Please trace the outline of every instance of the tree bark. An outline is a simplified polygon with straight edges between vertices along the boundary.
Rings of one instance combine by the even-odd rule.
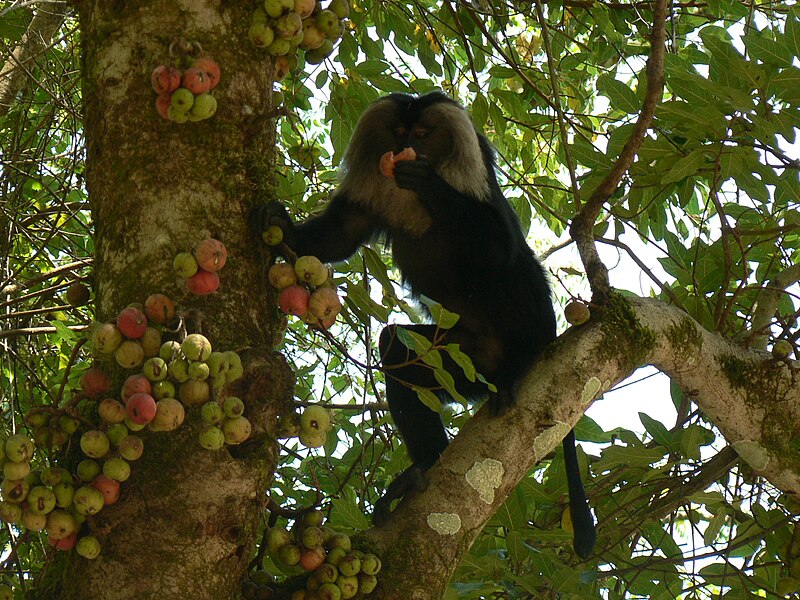
[[[454,571],[482,529],[533,465],[553,451],[591,403],[641,366],[653,364],[681,386],[723,433],[728,441],[755,470],[794,498],[800,497],[800,456],[790,443],[800,416],[800,389],[791,372],[800,365],[775,361],[765,352],[743,349],[717,334],[705,330],[681,310],[654,299],[615,299],[586,325],[573,328],[560,337],[519,385],[516,405],[504,415],[492,418],[483,408],[466,424],[428,474],[429,488],[400,502],[387,525],[369,530],[366,535],[382,558],[384,567],[373,599],[420,600],[441,598]],[[591,497],[592,482],[586,484]]]
[[[218,350],[236,350],[244,359],[246,374],[230,391],[244,400],[256,431],[245,445],[215,452],[202,449],[197,442],[200,415],[190,409],[183,427],[172,434],[144,432],[145,454],[134,463],[120,502],[105,508],[89,523],[104,547],[99,558],[89,562],[72,553],[61,553],[32,595],[38,598],[168,599],[237,597],[241,579],[254,553],[268,485],[277,460],[276,418],[291,409],[293,378],[283,358],[271,351],[282,333],[267,288],[260,247],[246,223],[258,190],[270,189],[275,138],[274,122],[271,118],[272,64],[248,42],[246,27],[253,9],[252,2],[189,1],[117,2],[87,0],[78,5],[85,56],[83,84],[87,146],[87,184],[95,230],[95,290],[98,321],[111,319],[130,302],[143,302],[149,293],[164,292],[183,308],[189,332],[203,332]],[[162,119],[157,112],[149,75],[158,64],[172,64],[182,69],[198,54],[212,54],[222,69],[221,82],[214,92],[220,108],[211,120],[180,125]],[[172,270],[172,258],[209,236],[222,240],[229,252],[219,293],[193,297]],[[116,385],[131,373],[116,369]]]

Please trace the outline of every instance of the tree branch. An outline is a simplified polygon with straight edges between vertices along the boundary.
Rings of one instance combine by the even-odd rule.
[[[17,47],[11,52],[7,60],[0,71],[0,116],[5,115],[12,106],[17,95],[24,85],[27,77],[33,79],[31,72],[34,62],[48,47],[53,37],[64,21],[69,9],[67,2],[56,0],[49,2],[42,2],[31,21],[27,30]]]
[[[667,0],[659,0],[653,7],[654,22],[651,37],[651,53],[647,62],[647,92],[643,106],[631,135],[611,170],[593,192],[590,198],[573,220],[570,227],[570,234],[575,240],[591,287],[595,296],[595,301],[601,302],[610,290],[608,270],[601,260],[594,243],[593,228],[603,206],[617,188],[620,182],[632,163],[644,139],[645,134],[651,123],[657,106],[662,96],[664,84],[663,68],[665,47],[665,25],[667,9]]]
[[[762,350],[766,349],[770,325],[784,290],[800,280],[800,263],[791,266],[780,273],[766,286],[759,292],[755,310],[753,314],[751,330],[755,334],[751,346],[755,349]]]
[[[450,576],[487,522],[530,469],[557,446],[587,408],[598,397],[631,374],[638,367],[652,363],[690,394],[705,415],[719,427],[730,444],[755,470],[788,493],[800,499],[800,479],[790,445],[794,424],[800,422],[800,390],[788,365],[774,361],[768,354],[739,347],[717,334],[705,330],[683,311],[655,299],[622,299],[618,296],[587,325],[571,329],[555,341],[519,386],[516,405],[502,416],[492,418],[484,408],[468,421],[428,475],[429,488],[402,501],[388,524],[366,533],[383,558],[393,589],[376,598],[440,598]],[[396,539],[406,539],[402,553],[397,553]],[[424,558],[424,565],[414,561]]]

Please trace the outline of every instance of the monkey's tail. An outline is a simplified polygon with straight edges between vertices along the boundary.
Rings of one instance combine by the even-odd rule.
[[[570,510],[573,526],[573,544],[575,551],[581,559],[586,559],[591,553],[596,541],[596,530],[594,520],[590,510],[581,478],[576,449],[576,442],[574,431],[570,430],[562,443],[564,454],[569,496]]]

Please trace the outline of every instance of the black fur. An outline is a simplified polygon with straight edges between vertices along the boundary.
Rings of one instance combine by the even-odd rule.
[[[327,263],[347,259],[362,244],[381,237],[391,243],[394,261],[414,295],[426,295],[461,317],[456,325],[445,333],[444,343],[456,343],[470,356],[479,372],[498,387],[487,399],[493,414],[501,413],[513,403],[513,386],[545,346],[556,337],[556,324],[547,277],[527,244],[515,214],[500,190],[495,174],[494,155],[488,140],[475,129],[462,107],[441,92],[420,96],[392,94],[375,102],[360,119],[343,163],[343,180],[323,214],[293,226],[282,206],[274,203],[254,211],[256,223],[262,230],[273,223],[284,227],[286,244],[299,255],[314,255]],[[386,382],[389,409],[414,464],[391,484],[376,505],[374,519],[379,525],[389,517],[391,502],[424,485],[424,472],[434,464],[448,443],[440,416],[423,405],[410,385],[438,389],[432,370],[420,364],[408,364],[416,356],[397,339],[395,324],[383,330],[379,345]],[[577,552],[585,558],[594,544],[594,523],[581,485],[572,433],[564,443]],[[378,172],[380,157],[389,150],[398,153],[408,146],[416,149],[417,160],[397,162],[393,179]],[[485,385],[469,382],[458,365],[445,361],[460,393],[471,396],[487,393]],[[431,340],[438,330],[434,325],[403,325]]]

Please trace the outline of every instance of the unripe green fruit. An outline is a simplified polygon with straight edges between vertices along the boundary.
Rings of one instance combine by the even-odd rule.
[[[313,578],[317,580],[320,584],[329,583],[333,583],[339,575],[338,570],[334,565],[326,562],[321,565],[314,571]]]
[[[578,301],[570,301],[565,307],[564,311],[565,319],[572,325],[580,325],[588,322],[591,317],[590,309],[585,303]]]
[[[310,284],[314,286],[322,285],[328,279],[328,269],[316,256],[300,256],[294,264],[295,271],[299,280]]]
[[[19,503],[15,503],[5,500],[0,503],[0,521],[10,524],[20,522],[22,518],[22,508]]]
[[[230,418],[235,418],[243,415],[245,406],[243,402],[239,397],[232,396],[225,399],[222,407],[225,415]]]
[[[259,6],[254,11],[251,16],[251,23],[267,23],[269,17],[263,7],[264,6]]]
[[[322,512],[318,510],[312,510],[312,511],[305,513],[302,518],[302,525],[305,527],[320,527],[324,519],[324,516]]]
[[[165,342],[160,347],[158,356],[168,363],[170,363],[177,358],[182,358],[181,345],[179,342],[173,340]]]
[[[352,548],[352,544],[351,540],[347,534],[341,533],[336,533],[331,539],[328,544],[328,549],[340,548],[344,549],[346,552],[350,552]]]
[[[205,361],[210,355],[212,351],[212,347],[210,342],[204,335],[194,333],[186,336],[181,345],[181,349],[185,357],[191,361]]]
[[[27,478],[31,471],[30,462],[12,462],[8,461],[3,466],[3,474],[6,479],[14,480]]]
[[[300,418],[300,425],[303,430],[310,432],[327,432],[331,427],[331,422],[329,413],[324,407],[317,405],[307,406]]]
[[[358,557],[351,553],[342,558],[339,562],[337,566],[341,574],[347,576],[355,576],[361,571],[361,562]]]
[[[16,434],[9,437],[5,442],[5,454],[7,459],[14,462],[27,462],[33,457],[34,449],[34,444],[27,436],[20,434]]]
[[[118,447],[118,451],[121,457],[128,461],[138,460],[143,455],[144,445],[142,439],[135,435],[129,435],[120,442]]]
[[[341,590],[343,600],[347,600],[354,597],[358,592],[358,578],[354,576],[341,576],[337,579],[336,584]]]
[[[263,8],[268,16],[274,19],[278,18],[284,13],[285,7],[283,3],[279,0],[264,0]]]
[[[225,373],[226,377],[226,382],[230,383],[243,375],[243,367],[241,359],[237,353],[233,351],[225,351],[224,353],[228,366]]]
[[[176,255],[173,260],[173,269],[177,275],[183,278],[188,278],[196,274],[199,268],[196,260],[192,253],[182,252]]]
[[[152,394],[155,399],[160,400],[166,398],[174,398],[176,393],[175,385],[171,381],[166,380],[153,383]]]
[[[185,418],[185,411],[183,405],[177,400],[173,398],[165,398],[158,401],[156,414],[153,420],[150,424],[151,431],[172,431],[178,428],[183,422]]]
[[[168,372],[169,376],[177,383],[182,383],[189,380],[189,372],[188,374],[189,361],[184,358],[176,358],[169,363]]]
[[[379,558],[375,554],[367,553],[361,560],[361,571],[368,575],[376,575],[380,572],[382,564]]]
[[[96,559],[102,549],[99,541],[95,536],[89,535],[80,538],[77,542],[75,548],[77,553],[84,558],[91,560]]]
[[[290,41],[282,38],[276,38],[267,46],[267,52],[272,56],[285,56],[291,51],[292,47]]]
[[[309,448],[319,448],[325,445],[327,438],[327,433],[323,431],[315,432],[313,431],[301,430],[299,434],[299,440],[304,447]]]
[[[259,48],[267,48],[275,39],[274,31],[268,26],[266,22],[253,22],[248,31],[248,37],[251,42],[254,45]]]
[[[145,361],[142,368],[142,372],[149,381],[154,382],[164,380],[167,376],[168,371],[166,362],[161,357],[151,357]]]
[[[199,440],[200,446],[208,450],[218,450],[222,448],[225,442],[225,437],[224,433],[220,428],[210,425],[206,425],[201,431],[199,435]]]
[[[276,526],[269,529],[267,533],[266,542],[267,550],[271,556],[275,556],[282,547],[290,543],[291,539],[291,534],[283,527]]]
[[[178,395],[181,401],[187,406],[198,406],[203,404],[209,400],[210,396],[210,390],[208,382],[194,380],[190,380],[183,382],[180,386]]]
[[[77,470],[77,474],[80,480],[84,482],[91,482],[96,476],[100,474],[102,470],[100,465],[95,460],[85,459],[78,464]]]
[[[115,351],[123,340],[122,334],[114,324],[108,323],[103,323],[94,330],[92,337],[92,344],[95,350],[103,354],[109,354]]]
[[[58,419],[58,426],[60,430],[69,435],[76,432],[80,425],[80,421],[77,419],[68,415],[61,415]]]
[[[217,101],[215,97],[208,93],[202,93],[195,98],[194,103],[190,111],[191,115],[199,119],[204,120],[209,118],[214,115],[217,109]]]
[[[21,524],[27,529],[31,531],[41,531],[46,527],[47,515],[43,513],[34,513],[24,509],[21,514]]]
[[[123,404],[117,400],[112,398],[106,398],[98,405],[98,414],[103,421],[110,424],[120,423],[124,420],[126,412]]]
[[[82,486],[75,491],[73,498],[73,505],[78,513],[82,515],[93,515],[99,512],[104,507],[104,498],[102,493],[98,490],[89,486]]]
[[[49,537],[55,540],[61,540],[67,538],[77,531],[78,527],[75,517],[66,511],[57,509],[52,511],[47,518],[46,530]]]
[[[50,421],[50,413],[41,410],[29,411],[24,417],[24,420],[27,425],[32,428],[38,428],[47,425]]]
[[[326,39],[318,48],[305,52],[305,59],[306,63],[314,65],[319,64],[333,53],[334,47],[333,43],[330,39]]]
[[[130,466],[127,461],[118,457],[114,457],[105,461],[103,465],[103,474],[110,478],[120,482],[126,481],[130,476]]]
[[[249,438],[251,433],[251,425],[248,419],[242,416],[230,419],[227,419],[223,424],[222,428],[225,438],[225,443],[231,445],[235,445],[243,442]]]
[[[107,436],[104,432],[97,430],[89,430],[82,435],[80,442],[81,449],[85,455],[91,458],[100,458],[106,455],[110,446],[110,442]]]
[[[51,512],[56,506],[56,498],[52,490],[44,486],[34,486],[29,492],[26,500],[28,511],[35,514],[45,515]]]
[[[40,479],[43,485],[54,486],[62,481],[62,469],[55,467],[48,467],[41,472]]]
[[[208,365],[204,362],[198,361],[190,361],[188,369],[188,374],[190,379],[194,379],[200,381],[204,381],[208,378],[210,373],[210,369]]]
[[[125,369],[131,369],[140,366],[144,359],[144,350],[140,342],[136,340],[124,340],[117,348],[114,353],[115,359],[118,365]]]
[[[143,430],[147,425],[147,423],[136,423],[131,420],[127,414],[123,422],[129,431],[136,432]]]
[[[31,487],[29,483],[23,479],[3,479],[3,483],[0,483],[0,492],[6,502],[11,502],[17,504],[24,501],[28,496]]]
[[[293,566],[298,564],[300,560],[301,552],[299,547],[293,544],[287,544],[280,548],[278,552],[278,557],[282,564],[286,566]]]
[[[53,487],[53,491],[56,501],[56,505],[60,508],[67,508],[72,505],[75,488],[70,484],[62,482]]]
[[[336,31],[340,18],[331,10],[326,9],[319,12],[315,17],[315,21],[320,30],[327,35]]]
[[[350,8],[348,0],[332,0],[328,6],[328,10],[332,11],[339,19],[343,19],[349,16]]]
[[[358,575],[359,587],[362,594],[368,594],[375,590],[377,586],[377,578],[373,575],[362,573]]]
[[[209,371],[209,376],[215,378],[224,375],[225,370],[228,368],[228,362],[224,352],[212,351],[205,363],[208,367]]]
[[[275,31],[279,37],[286,39],[291,39],[296,35],[298,31],[302,30],[303,24],[302,20],[298,14],[294,12],[288,12],[275,21]]]
[[[110,442],[114,447],[118,446],[123,439],[128,436],[128,430],[124,423],[116,423],[107,428],[106,434]]]
[[[782,360],[787,359],[793,350],[792,344],[786,340],[782,339],[775,342],[772,348],[772,355],[776,358]]]
[[[321,530],[315,526],[310,526],[303,529],[301,535],[301,543],[307,548],[313,548],[322,546],[323,540],[323,535]]]
[[[185,88],[179,88],[173,92],[171,96],[170,107],[177,111],[184,113],[187,113],[191,108],[194,102],[194,96],[191,91]]]
[[[276,246],[282,242],[284,236],[283,229],[276,225],[270,225],[266,230],[262,232],[262,239],[267,245],[272,246]]]
[[[331,582],[322,583],[317,591],[317,596],[324,600],[342,600],[342,593],[339,587],[335,583]]]
[[[328,551],[326,561],[331,564],[338,567],[338,565],[342,558],[348,554],[346,550],[342,548],[333,548]]]
[[[204,422],[216,426],[220,425],[225,419],[225,414],[222,407],[215,401],[205,402],[201,408],[201,417]]]

